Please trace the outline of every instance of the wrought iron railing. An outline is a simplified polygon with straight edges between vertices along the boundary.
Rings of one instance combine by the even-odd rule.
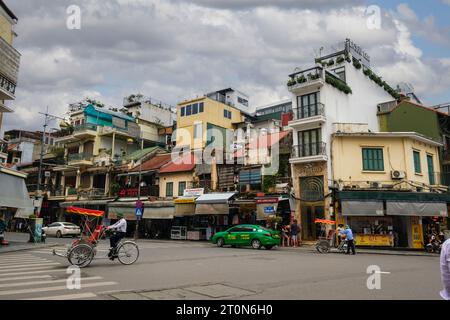
[[[296,120],[303,119],[305,119],[317,116],[324,116],[325,114],[325,108],[324,104],[320,103],[316,103],[311,105],[303,106],[296,108],[293,109],[294,114]]]
[[[326,143],[322,142],[315,142],[317,143],[312,143],[295,146],[293,146],[292,151],[292,157],[295,158],[309,157],[311,156],[326,155]]]

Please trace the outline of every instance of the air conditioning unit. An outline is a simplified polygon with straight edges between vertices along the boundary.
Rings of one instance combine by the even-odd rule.
[[[392,179],[402,179],[406,178],[406,172],[397,170],[395,170],[391,172],[391,175]]]

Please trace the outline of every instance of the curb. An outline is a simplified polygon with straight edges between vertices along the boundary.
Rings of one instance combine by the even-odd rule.
[[[15,252],[33,250],[47,248],[56,247],[59,245],[57,244],[49,244],[47,245],[41,245],[25,247],[13,248],[15,247],[7,248],[5,249],[7,250],[1,250],[0,248],[0,255],[3,254],[11,253]]]
[[[372,251],[362,250],[356,250],[357,254],[372,254],[385,255],[406,256],[412,256],[439,257],[439,254],[432,254],[423,252],[413,252],[401,251],[397,252],[393,251],[376,250]],[[315,248],[311,246],[312,247],[303,246],[305,247],[293,248],[288,248],[284,247],[284,248],[280,247],[279,250],[282,251],[296,251],[300,250],[305,251],[316,252]]]

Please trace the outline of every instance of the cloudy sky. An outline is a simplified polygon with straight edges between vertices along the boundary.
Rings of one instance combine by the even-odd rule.
[[[40,129],[43,121],[38,113],[48,106],[51,113],[64,116],[68,104],[90,96],[112,106],[120,106],[124,96],[134,93],[141,93],[173,105],[180,101],[226,87],[234,87],[250,95],[252,107],[268,104],[289,97],[286,87],[287,75],[297,68],[312,65],[321,47],[330,48],[348,37],[363,47],[371,57],[373,68],[390,83],[410,82],[424,103],[432,105],[450,101],[450,0],[410,1],[385,0],[381,1],[348,0],[90,0],[5,0],[20,19],[16,29],[18,36],[14,45],[22,54],[21,66],[16,101],[9,105],[16,113],[5,115],[4,126],[6,130],[15,128]],[[66,27],[69,5],[78,5],[81,10],[81,30],[71,30]],[[380,20],[372,9],[374,5],[380,8]]]

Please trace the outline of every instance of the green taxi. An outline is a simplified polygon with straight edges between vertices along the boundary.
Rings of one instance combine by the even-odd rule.
[[[225,231],[216,233],[212,238],[211,241],[219,247],[223,247],[224,245],[239,246],[250,246],[255,249],[259,249],[264,246],[268,250],[272,249],[275,246],[279,246],[281,240],[279,231],[273,231],[258,225],[237,225]]]

